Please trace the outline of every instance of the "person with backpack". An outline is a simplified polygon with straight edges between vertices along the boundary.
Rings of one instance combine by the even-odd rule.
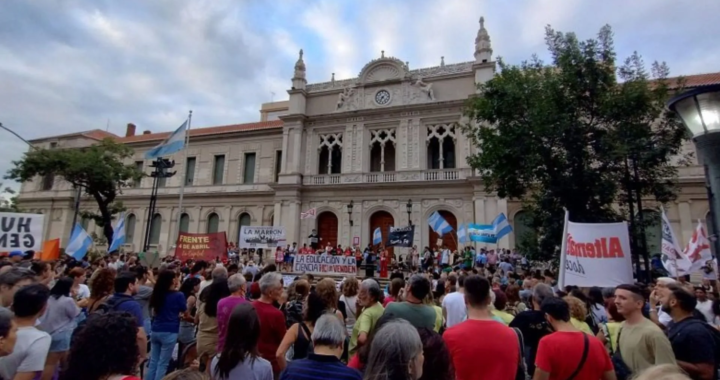
[[[718,380],[717,366],[720,361],[720,333],[705,321],[694,317],[693,312],[696,308],[697,300],[694,295],[679,285],[671,283],[668,287],[669,292],[661,298],[663,311],[670,315],[673,321],[668,330],[668,335],[678,366],[682,369],[694,380]]]
[[[184,294],[176,290],[179,286],[179,277],[173,270],[164,270],[159,273],[150,301],[150,307],[154,315],[154,319],[152,323],[151,346],[150,359],[147,372],[144,380],[161,380],[165,375],[172,356],[173,349],[177,342],[180,325],[180,314],[186,311],[187,306]]]
[[[96,309],[95,313],[122,312],[130,313],[136,321],[138,326],[137,339],[137,343],[140,354],[140,361],[144,360],[147,354],[147,334],[144,328],[144,319],[141,305],[134,297],[138,290],[136,273],[129,271],[123,271],[118,274],[114,281],[114,289],[115,293],[102,305]]]

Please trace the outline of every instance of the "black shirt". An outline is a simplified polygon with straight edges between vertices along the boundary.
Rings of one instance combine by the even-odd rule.
[[[689,317],[671,325],[668,330],[668,336],[677,361],[681,361],[693,364],[708,363],[713,364],[716,350],[714,338],[710,330],[711,326],[704,322],[691,317]]]
[[[534,373],[536,355],[540,339],[552,332],[551,328],[547,321],[543,312],[534,310],[527,310],[518,314],[510,323],[508,327],[518,328],[523,335],[524,342],[526,347],[526,362],[530,376]]]

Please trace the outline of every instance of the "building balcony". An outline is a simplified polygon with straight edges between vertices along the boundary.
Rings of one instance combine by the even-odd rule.
[[[467,167],[462,169],[426,170],[403,171],[391,172],[355,173],[347,173],[324,175],[307,175],[303,177],[303,185],[309,186],[324,185],[356,184],[359,183],[392,183],[432,181],[447,181],[464,180],[472,175],[472,170]]]

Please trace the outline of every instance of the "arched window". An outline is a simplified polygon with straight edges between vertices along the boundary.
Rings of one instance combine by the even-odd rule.
[[[90,219],[88,218],[82,217],[80,223],[82,228],[87,231],[89,226]]]
[[[239,237],[242,226],[250,226],[251,224],[251,218],[249,214],[247,213],[241,213],[238,218],[238,227],[237,236]]]
[[[219,226],[219,222],[220,222],[218,214],[214,213],[212,213],[208,216],[207,227],[207,233],[214,233],[218,232]]]
[[[136,216],[133,214],[131,214],[126,217],[125,224],[125,239],[127,244],[133,243],[134,236],[135,232],[136,220]]]
[[[149,244],[153,244],[155,245],[159,244],[160,238],[160,233],[162,225],[162,216],[157,212],[153,217],[151,221],[150,240]]]
[[[180,232],[184,232],[185,233],[189,231],[189,225],[190,219],[188,214],[187,213],[183,213],[180,218],[179,229]]]

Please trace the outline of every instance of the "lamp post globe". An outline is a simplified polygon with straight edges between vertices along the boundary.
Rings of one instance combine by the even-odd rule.
[[[710,206],[710,215],[712,223],[712,231],[707,231],[714,249],[714,253],[720,265],[720,236],[718,232],[720,215],[720,85],[712,85],[710,86],[703,86],[678,94],[668,102],[669,109],[677,114],[692,134],[700,164],[704,166],[706,176],[708,192],[708,199]]]

